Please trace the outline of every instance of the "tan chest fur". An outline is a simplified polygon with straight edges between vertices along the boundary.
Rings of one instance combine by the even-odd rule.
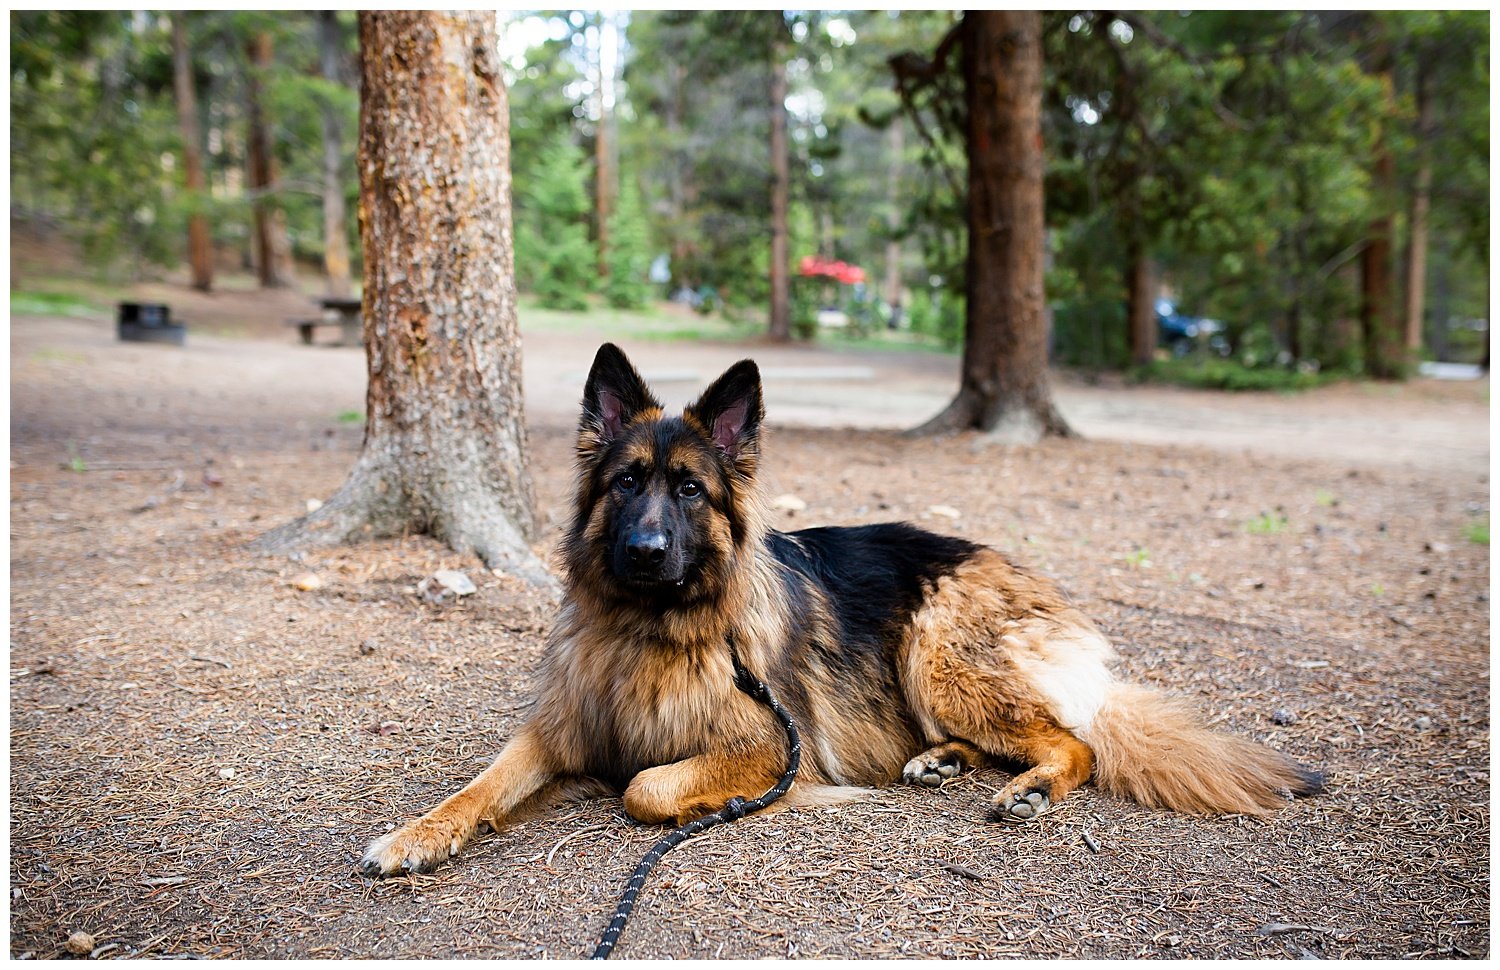
[[[618,629],[585,628],[561,622],[544,672],[539,715],[556,728],[561,746],[578,754],[567,761],[588,763],[602,756],[633,769],[672,762],[704,752],[734,750],[766,734],[770,716],[735,687],[732,661],[721,640],[688,645],[669,643]]]

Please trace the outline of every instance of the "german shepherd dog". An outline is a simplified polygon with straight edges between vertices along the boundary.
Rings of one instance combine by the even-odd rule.
[[[586,384],[577,444],[578,488],[572,523],[562,544],[566,594],[541,664],[538,700],[516,735],[482,774],[421,818],[373,842],[359,866],[367,876],[430,870],[459,851],[483,821],[497,829],[534,797],[578,787],[622,791],[625,810],[643,823],[684,822],[718,810],[732,797],[754,798],[776,783],[784,768],[785,736],[773,713],[736,689],[732,653],[779,698],[801,731],[804,754],[799,778],[777,807],[835,804],[899,779],[935,788],[964,769],[994,760],[1024,769],[992,799],[995,820],[1019,823],[1037,819],[1088,779],[1146,805],[1197,813],[1267,813],[1322,786],[1320,776],[1267,747],[1207,729],[1185,706],[1148,689],[1119,682],[1110,674],[1111,644],[1053,585],[985,547],[899,523],[781,533],[768,528],[756,488],[763,406],[758,368],[749,359],[733,365],[679,416],[667,416],[620,349],[607,343],[599,350]]]

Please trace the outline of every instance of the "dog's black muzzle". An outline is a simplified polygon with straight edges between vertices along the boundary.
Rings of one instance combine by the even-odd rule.
[[[652,586],[680,585],[683,581],[684,567],[680,550],[674,546],[671,533],[663,530],[635,529],[623,535],[616,548],[615,573],[621,579],[633,584]]]

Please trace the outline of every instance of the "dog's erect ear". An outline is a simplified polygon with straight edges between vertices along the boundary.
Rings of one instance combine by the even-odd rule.
[[[760,375],[756,363],[747,359],[736,363],[708,387],[697,401],[686,409],[686,413],[698,421],[708,433],[722,453],[744,474],[752,473],[758,453],[758,436],[760,424],[764,414]]]
[[[620,349],[612,343],[605,343],[599,349],[586,382],[579,431],[579,449],[590,453],[596,448],[615,440],[624,426],[643,410],[662,408],[640,376]]]

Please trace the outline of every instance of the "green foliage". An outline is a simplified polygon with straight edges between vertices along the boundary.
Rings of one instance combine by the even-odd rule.
[[[605,288],[605,295],[611,306],[623,309],[640,309],[651,297],[651,285],[648,279],[651,257],[644,215],[641,208],[640,193],[632,180],[623,178],[620,195],[609,221],[607,260],[609,275]]]
[[[1465,526],[1464,531],[1465,537],[1469,542],[1487,546],[1489,542],[1489,523],[1486,521],[1471,523]]]
[[[1248,521],[1244,527],[1247,532],[1254,535],[1274,535],[1283,531],[1288,526],[1289,521],[1285,515],[1279,512],[1275,513],[1266,512]]]
[[[908,310],[909,327],[915,333],[932,337],[943,347],[954,349],[962,346],[965,332],[965,300],[963,296],[944,288],[918,289],[913,294]]]
[[[809,279],[793,278],[790,287],[790,323],[794,336],[801,340],[812,340],[817,336],[818,330],[817,318],[820,306],[817,290],[820,285]]]
[[[1093,369],[1123,368],[1129,360],[1126,318],[1126,295],[1120,269],[1122,258],[1112,225],[1106,217],[1076,218],[1053,233],[1054,263],[1046,278],[1046,290],[1053,312],[1053,358],[1056,363]]]
[[[769,195],[770,178],[768,89],[771,46],[781,14],[774,11],[637,11],[632,15],[629,36],[634,55],[624,71],[638,123],[621,132],[622,170],[638,172],[653,224],[650,235],[671,245],[671,288],[712,286],[727,307],[763,306],[768,297]]]
[[[586,297],[595,284],[595,251],[587,236],[587,221],[592,207],[585,191],[588,163],[567,132],[559,132],[542,151],[527,174],[524,205],[517,207],[515,231],[518,279],[525,279],[545,307],[578,311],[588,308]]]
[[[45,291],[12,290],[10,294],[10,313],[15,314],[25,314],[51,316],[87,316],[102,312],[104,308],[79,298],[77,294]]]
[[[244,48],[253,32],[272,35],[276,62],[261,74],[266,112],[274,128],[279,180],[269,197],[283,210],[296,254],[321,256],[323,230],[321,204],[321,112],[326,103],[341,117],[344,143],[343,187],[347,206],[353,211],[358,186],[353,164],[358,99],[349,77],[331,83],[316,76],[317,54],[313,18],[245,12],[178,13],[186,22],[209,192],[196,196],[185,191],[173,75],[171,21],[166,13],[22,12],[12,15],[12,203],[20,211],[60,223],[67,235],[79,242],[90,265],[108,270],[122,263],[138,276],[157,266],[174,266],[186,250],[186,224],[191,213],[205,212],[218,244],[248,247],[250,204],[243,192],[246,92],[250,71]],[[355,51],[351,12],[342,14],[346,76]]]
[[[1159,359],[1130,373],[1133,380],[1229,391],[1271,391],[1290,392],[1308,390],[1339,379],[1344,376],[1334,372],[1308,370],[1278,366],[1250,367],[1236,360],[1207,356],[1191,356],[1180,358]]]
[[[172,260],[184,227],[169,205],[168,187],[161,175],[161,158],[177,144],[168,75],[161,75],[166,35],[154,21],[141,31],[132,30],[130,14],[116,12],[34,11],[11,13],[11,162],[13,207],[58,218],[94,264],[105,265],[127,255],[137,264]]]
[[[1433,186],[1434,272],[1446,278],[1454,256],[1444,240],[1488,238],[1487,178],[1472,166],[1488,156],[1487,22],[1472,13],[1329,14],[1284,12],[1270,15],[1211,11],[1106,15],[1064,12],[1048,17],[1048,218],[1065,237],[1110,235],[1114,242],[1089,250],[1065,243],[1057,258],[1062,267],[1095,277],[1085,288],[1122,293],[1127,250],[1140,248],[1159,265],[1164,286],[1186,313],[1223,320],[1230,347],[1257,357],[1287,355],[1322,369],[1359,372],[1365,356],[1354,321],[1360,310],[1357,264],[1372,217],[1407,206],[1419,144],[1429,142],[1436,161]],[[1379,130],[1399,157],[1400,196],[1376,191],[1371,176]],[[1439,119],[1425,136],[1415,133],[1411,93],[1420,76],[1433,91]],[[1383,32],[1396,56],[1394,100],[1374,70],[1373,40]],[[1077,331],[1058,328],[1058,350],[1062,359],[1086,359]]]
[[[572,38],[549,39],[524,51],[519,64],[512,64],[507,72],[510,127],[516,279],[518,288],[527,293],[535,290],[543,263],[541,257],[546,247],[542,230],[548,214],[536,210],[533,180],[546,175],[544,155],[560,141],[574,138],[575,113],[582,113],[579,96],[571,94],[582,77],[578,68],[568,57]]]
[[[1233,360],[1163,363],[1158,376],[1214,386],[1300,386],[1364,369],[1358,264],[1372,216],[1395,213],[1397,263],[1408,241],[1406,216],[1423,158],[1432,166],[1427,352],[1443,359],[1479,360],[1489,299],[1489,18],[1486,11],[1420,11],[1339,14],[1316,12],[1056,12],[1045,16],[1044,134],[1054,360],[1091,368],[1125,366],[1125,273],[1135,255],[1147,256],[1182,313],[1222,320]],[[963,293],[967,234],[962,86],[956,46],[942,65],[931,58],[960,15],[949,11],[701,11],[640,11],[614,19],[625,27],[623,79],[612,116],[620,169],[641,194],[633,216],[623,187],[612,233],[622,265],[610,267],[607,296],[630,304],[640,300],[637,238],[671,254],[672,289],[710,287],[729,314],[755,317],[768,297],[769,73],[773,61],[786,66],[792,193],[789,232],[792,260],[815,253],[864,267],[870,284],[854,310],[855,329],[879,327],[887,300],[901,300],[911,333],[957,347],[963,342],[962,301],[929,292]],[[22,11],[11,13],[11,181],[13,214],[62,226],[95,265],[144,272],[180,259],[189,214],[205,211],[220,249],[248,250],[250,206],[243,184],[250,37],[270,34],[275,62],[259,74],[280,174],[270,196],[283,209],[295,252],[308,260],[322,255],[322,117],[331,111],[343,130],[340,178],[351,213],[357,200],[354,12],[339,13],[340,77],[322,78],[316,17],[273,12],[203,11],[185,15],[210,189],[196,196],[185,192],[173,91],[170,18],[158,12]],[[593,169],[575,147],[562,167],[549,164],[560,143],[588,147],[597,134],[591,37],[601,19],[581,11],[535,11],[517,17],[551,35],[507,61],[518,285],[575,308],[594,284],[595,258],[587,249]],[[935,83],[907,106],[891,91],[891,58],[924,62]],[[1379,132],[1396,158],[1393,190],[1370,177]],[[814,332],[815,297],[798,296],[799,331]],[[1394,59],[1388,77],[1375,72],[1375,41],[1387,41]],[[1430,125],[1419,131],[1418,91],[1431,107]]]

